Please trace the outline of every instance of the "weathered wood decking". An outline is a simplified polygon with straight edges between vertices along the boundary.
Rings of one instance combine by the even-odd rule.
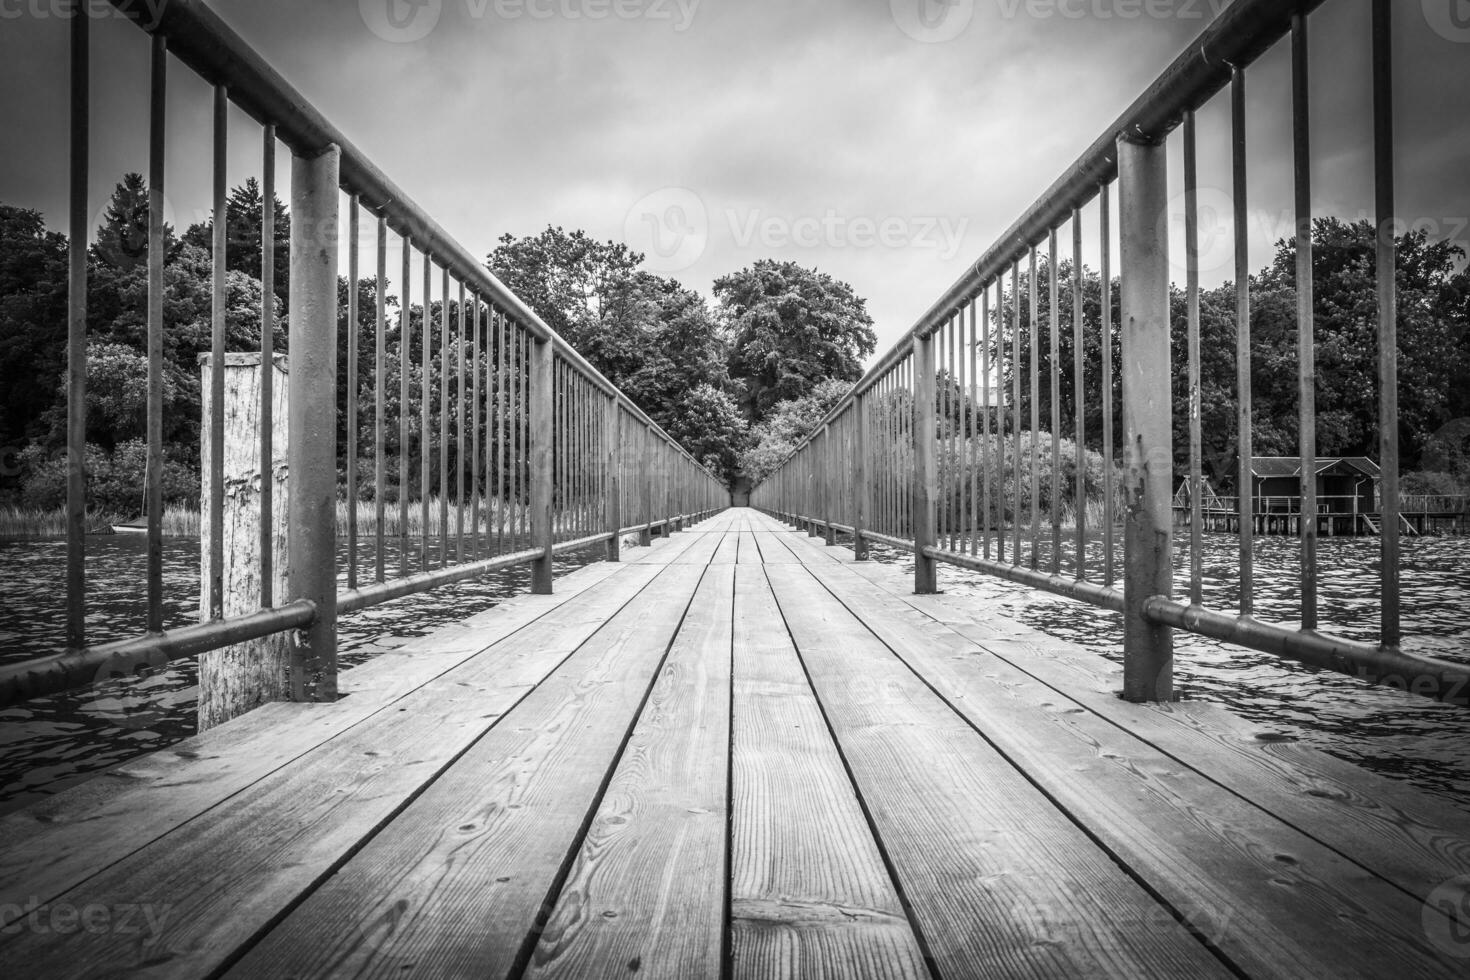
[[[592,565],[557,581],[557,596],[524,596],[343,675],[348,696],[334,705],[274,705],[0,820],[0,975],[21,976],[825,977],[1138,976],[1466,976],[1470,944],[1442,911],[1468,899],[1470,816],[1299,745],[1259,739],[1253,727],[1210,705],[1138,706],[1118,701],[1113,667],[1091,654],[951,598],[911,596],[909,579],[894,567],[862,563],[752,511],[737,509],[611,565]]]

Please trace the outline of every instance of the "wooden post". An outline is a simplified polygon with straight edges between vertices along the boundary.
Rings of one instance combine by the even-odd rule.
[[[1172,595],[1172,435],[1170,379],[1170,272],[1167,243],[1167,153],[1164,145],[1118,141],[1122,285],[1122,397],[1125,434],[1125,571],[1124,698],[1132,702],[1172,700],[1172,634],[1169,627],[1148,622],[1142,610],[1149,597]]]
[[[554,350],[549,342],[536,339],[531,352],[528,391],[530,403],[530,481],[532,549],[543,552],[532,564],[532,594],[552,594],[553,527],[552,522],[553,471],[552,458],[554,393],[553,372]]]
[[[288,388],[285,356],[277,356],[273,363],[272,416],[278,437],[273,440],[271,473],[261,474],[258,435],[260,431],[263,373],[260,353],[232,353],[225,356],[224,387],[222,586],[223,616],[230,617],[256,612],[263,606],[260,553],[262,537],[260,527],[262,490],[268,481],[276,505],[272,509],[272,595],[287,594],[287,446]],[[286,634],[275,635],[209,652],[199,656],[198,730],[209,729],[268,702],[290,700],[290,645]],[[201,621],[209,618],[207,579],[212,538],[209,520],[201,520]],[[206,511],[213,492],[212,440],[201,440],[201,509]],[[202,353],[203,431],[209,431],[213,418],[210,393],[213,380],[210,355]]]
[[[606,404],[603,429],[605,446],[604,453],[605,496],[604,503],[604,527],[613,535],[608,543],[606,561],[618,563],[621,559],[621,471],[623,450],[621,436],[621,407],[616,397],[611,397]]]
[[[838,496],[842,491],[833,477],[836,471],[836,463],[830,426],[824,426],[822,437],[823,452],[821,457],[822,469],[822,495],[825,519],[824,545],[829,547],[836,546],[836,532],[833,526],[833,518]]]
[[[292,633],[291,682],[293,700],[329,702],[337,699],[336,602],[336,355],[338,294],[339,148],[331,146],[313,159],[293,155],[291,189],[290,295],[289,458],[290,477],[288,602],[305,599],[315,604],[317,616],[309,628]]]
[[[914,413],[914,470],[912,487],[915,543],[915,594],[937,594],[937,562],[923,554],[924,549],[935,547],[936,541],[938,481],[936,447],[936,391],[934,339],[930,336],[913,340]]]

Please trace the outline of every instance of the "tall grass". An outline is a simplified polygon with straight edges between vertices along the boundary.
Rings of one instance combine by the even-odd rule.
[[[6,506],[0,508],[0,539],[30,539],[64,537],[67,532],[66,508],[40,509]],[[167,505],[162,516],[162,533],[166,536],[199,536],[201,527],[201,519],[198,507],[181,505]],[[90,534],[111,534],[113,524],[131,521],[132,517],[98,511],[88,511],[86,518],[86,532]]]

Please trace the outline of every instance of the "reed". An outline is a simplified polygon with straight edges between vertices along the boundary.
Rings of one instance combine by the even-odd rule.
[[[64,537],[67,532],[66,508],[41,509],[6,506],[0,508],[0,539],[35,539]],[[199,536],[201,526],[198,507],[170,505],[165,507],[162,517],[162,532],[164,536],[177,537]],[[112,534],[112,525],[130,519],[121,515],[92,510],[86,516],[86,534]]]

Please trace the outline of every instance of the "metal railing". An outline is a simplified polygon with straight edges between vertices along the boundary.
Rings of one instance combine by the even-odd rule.
[[[1183,629],[1448,701],[1470,702],[1470,669],[1401,652],[1395,231],[1392,30],[1395,3],[1371,0],[1380,405],[1378,409],[1382,522],[1378,645],[1336,637],[1318,629],[1316,523],[1300,522],[1300,629],[1263,623],[1253,617],[1252,500],[1239,502],[1239,607],[1232,614],[1204,607],[1200,508],[1202,499],[1199,203],[1195,111],[1229,88],[1234,195],[1239,486],[1251,486],[1252,442],[1245,83],[1251,65],[1280,41],[1291,45],[1298,289],[1299,420],[1303,510],[1317,511],[1311,181],[1308,19],[1326,0],[1236,0],[979,260],[950,288],[752,494],[753,506],[812,529],[852,534],[859,559],[874,541],[914,552],[917,593],[936,591],[936,563],[945,561],[1124,614],[1124,696],[1131,700],[1167,700],[1173,696],[1173,629]],[[1172,404],[1171,377],[1168,145],[1183,143],[1189,402]],[[1189,601],[1173,598],[1174,412],[1189,413]],[[1101,239],[1100,297],[1089,315],[1081,276],[1084,235]],[[1116,199],[1121,320],[1113,324],[1112,225]],[[1072,363],[1064,366],[1061,321],[1070,312]],[[1122,467],[1115,476],[1115,413],[1121,408]],[[1089,484],[1089,445],[1101,455],[1096,489]],[[1070,366],[1073,405],[1064,405],[1062,377]],[[1084,228],[1083,209],[1096,203],[1096,227]],[[1046,323],[1039,300],[1042,270],[1047,281]],[[1093,490],[1100,490],[1100,513],[1087,513]],[[1121,516],[1123,545],[1120,565],[1114,529]],[[1124,514],[1116,515],[1113,500],[1120,489]]]
[[[336,616],[514,565],[531,565],[533,591],[550,592],[554,555],[605,544],[609,560],[618,560],[622,535],[668,529],[728,506],[728,490],[482,266],[199,0],[173,0],[159,7],[114,0],[115,7],[151,34],[147,339],[148,358],[147,593],[145,635],[93,645],[86,631],[85,477],[87,296],[90,19],[78,8],[70,19],[70,289],[69,293],[67,622],[65,650],[0,669],[0,705],[134,673],[138,668],[288,631],[290,695],[299,701],[336,698]],[[213,87],[213,311],[207,459],[214,470],[207,484],[204,623],[164,631],[162,523],[166,89],[173,60]],[[272,370],[261,377],[259,449],[261,609],[241,615],[224,615],[223,452],[228,111],[233,103],[262,127],[261,365],[274,365],[276,155],[279,142],[291,152],[289,313],[289,585],[285,596],[272,595],[274,553],[272,475],[281,468],[272,421]],[[364,211],[376,223],[374,325],[368,338],[359,327],[360,225]],[[372,401],[373,520],[358,526],[359,420],[364,396]],[[390,234],[402,243],[396,378],[388,364],[387,254]],[[346,337],[339,338],[338,227],[345,202],[349,226]],[[390,469],[396,457],[398,532],[388,535]],[[347,417],[345,487],[337,469],[339,409]],[[346,499],[346,558],[338,568],[338,504]],[[338,395],[338,342],[347,344],[345,399]],[[436,405],[427,368],[436,356],[442,369]],[[358,366],[364,343],[374,347],[369,377]],[[421,295],[414,297],[415,251],[422,260]],[[421,368],[417,393],[409,364],[416,350]],[[411,447],[419,451],[418,473],[411,472]]]

